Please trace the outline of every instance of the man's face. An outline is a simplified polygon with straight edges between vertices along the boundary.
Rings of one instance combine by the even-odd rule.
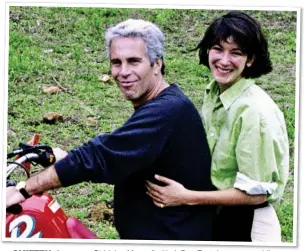
[[[113,38],[111,45],[110,54],[111,72],[125,98],[131,101],[136,106],[140,105],[147,100],[146,98],[153,89],[156,84],[156,72],[159,70],[155,62],[154,66],[151,66],[149,58],[146,53],[145,44],[143,39],[131,37],[125,38],[123,37]]]

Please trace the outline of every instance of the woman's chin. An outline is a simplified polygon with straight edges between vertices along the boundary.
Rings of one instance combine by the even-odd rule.
[[[221,77],[218,76],[214,77],[216,81],[219,85],[230,85],[231,82],[229,77]]]

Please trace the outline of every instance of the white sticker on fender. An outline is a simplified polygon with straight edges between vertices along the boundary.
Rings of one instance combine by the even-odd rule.
[[[42,232],[39,232],[32,236],[33,231],[34,232],[36,225],[35,219],[32,217],[28,215],[21,215],[13,220],[10,224],[9,227],[9,231],[11,234],[11,238],[41,238],[42,236]],[[20,227],[23,222],[26,226],[25,229],[20,235]]]
[[[53,213],[55,213],[60,207],[60,205],[55,199],[51,202],[50,202],[48,206]]]

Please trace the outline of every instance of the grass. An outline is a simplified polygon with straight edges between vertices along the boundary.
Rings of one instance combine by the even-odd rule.
[[[110,73],[109,62],[105,55],[104,33],[108,27],[128,18],[142,18],[157,23],[165,33],[166,39],[166,80],[171,83],[179,82],[181,88],[191,99],[199,110],[202,103],[202,94],[205,86],[211,79],[209,71],[198,64],[197,52],[188,52],[200,41],[206,28],[213,19],[225,13],[225,10],[220,10],[123,9],[43,7],[23,7],[15,6],[10,8],[9,36],[8,129],[8,151],[21,142],[27,142],[35,132],[42,135],[42,142],[68,150],[79,145],[100,133],[108,133],[123,124],[133,112],[131,104],[125,101],[113,81],[104,84],[98,79],[101,75]],[[293,218],[294,156],[295,98],[296,33],[296,12],[262,11],[245,11],[260,21],[269,41],[270,52],[274,67],[273,72],[258,79],[257,83],[261,86],[272,96],[284,113],[288,129],[291,158],[290,159],[290,178],[283,198],[277,209],[282,228],[282,237],[284,242],[293,242]],[[67,213],[78,217],[101,238],[112,239],[119,238],[110,220],[101,218],[97,219],[92,217],[94,210],[112,198],[113,186],[102,184],[84,183],[52,192]],[[43,115],[50,111],[59,112],[65,117],[63,123],[47,124],[42,122]],[[41,88],[46,85],[55,85],[62,89],[57,94],[49,95],[43,93]],[[96,122],[92,123],[88,118],[93,118]]]

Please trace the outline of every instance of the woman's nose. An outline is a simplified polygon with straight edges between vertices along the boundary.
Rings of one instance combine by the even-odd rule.
[[[223,65],[227,65],[230,64],[231,58],[230,54],[226,52],[223,52],[221,56],[220,61]]]

